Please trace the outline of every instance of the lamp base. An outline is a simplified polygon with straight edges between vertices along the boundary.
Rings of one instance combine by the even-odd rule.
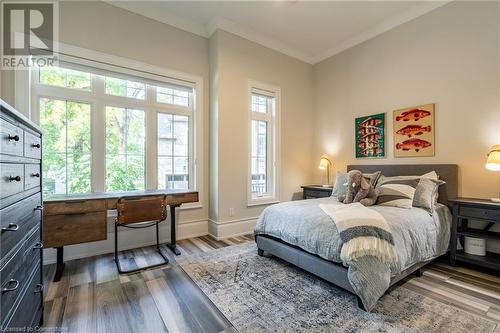
[[[491,198],[490,200],[494,202],[499,202],[500,204],[500,198]]]

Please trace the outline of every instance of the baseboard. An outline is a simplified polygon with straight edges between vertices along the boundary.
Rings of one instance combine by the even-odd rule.
[[[258,218],[257,217],[253,218],[249,218],[229,221],[219,222],[211,220],[208,220],[208,229],[209,233],[213,238],[217,240],[221,240],[226,238],[235,237],[248,234],[253,232],[256,223]]]
[[[108,232],[107,240],[81,244],[66,246],[64,249],[64,261],[106,254],[114,252],[114,232]],[[122,229],[119,232],[120,250],[130,249],[147,246],[155,244],[155,237],[154,228],[147,228],[138,230]],[[177,240],[207,235],[208,233],[208,220],[199,220],[186,222],[179,224],[177,228]],[[162,223],[160,226],[160,242],[165,243],[170,241],[170,223]],[[44,264],[56,263],[56,249],[44,249]],[[108,227],[108,231],[113,229]]]

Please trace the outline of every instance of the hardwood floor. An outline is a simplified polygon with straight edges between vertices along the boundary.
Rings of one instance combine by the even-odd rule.
[[[129,275],[118,275],[112,254],[75,260],[67,262],[65,271],[61,281],[55,283],[51,281],[56,265],[44,266],[44,277],[47,288],[45,294],[45,327],[62,329],[66,332],[235,332],[236,330],[224,316],[196,286],[175,262],[175,257],[169,250],[164,251],[169,255],[170,265]],[[494,333],[500,333],[500,278],[465,268],[447,266],[443,263],[435,263],[426,268],[422,277],[410,277],[401,282],[405,287],[440,301],[495,321],[499,324]],[[178,245],[182,253],[206,252],[219,248],[247,242],[254,242],[251,234],[219,241],[207,236],[178,241]],[[130,250],[123,254],[125,269],[153,263],[162,258],[151,248]],[[132,257],[147,253],[145,257]]]

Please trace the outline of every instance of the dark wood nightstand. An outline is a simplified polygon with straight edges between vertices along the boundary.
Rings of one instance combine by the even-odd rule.
[[[333,191],[333,187],[332,186],[312,185],[305,185],[300,187],[303,189],[303,199],[313,199],[332,196],[331,195],[332,191]]]
[[[489,229],[495,224],[500,224],[500,203],[485,199],[461,198],[450,200],[453,205],[453,214],[451,238],[450,253],[450,264],[455,265],[456,261],[460,261],[485,267],[495,270],[500,271],[500,254],[490,252],[486,252],[486,256],[480,256],[468,254],[461,250],[457,250],[457,240],[459,237],[463,246],[465,236],[481,238],[488,240],[500,240],[500,232],[494,232]],[[487,226],[482,229],[470,228],[468,219],[486,222]]]

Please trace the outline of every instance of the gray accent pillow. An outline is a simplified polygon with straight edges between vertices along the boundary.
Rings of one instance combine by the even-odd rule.
[[[346,194],[347,190],[347,185],[349,177],[349,173],[348,173],[337,171],[335,184],[331,195],[333,197],[339,197]],[[364,173],[363,176],[369,178],[372,185],[375,187],[376,184],[382,172],[378,171],[377,172],[371,173]]]
[[[415,207],[419,207],[424,209],[429,212],[430,215],[432,215],[434,211],[434,207],[437,201],[438,195],[439,186],[445,184],[445,181],[428,178],[421,178],[415,190],[412,206]]]

